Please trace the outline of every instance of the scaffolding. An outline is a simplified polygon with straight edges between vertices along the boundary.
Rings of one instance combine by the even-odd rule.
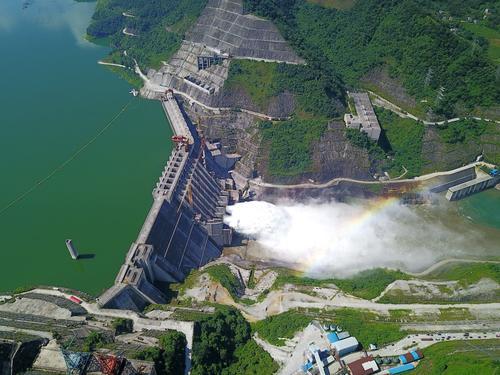
[[[119,356],[102,354],[100,353],[94,353],[94,357],[100,366],[100,372],[106,375],[118,375],[121,371],[122,366],[125,358]]]
[[[69,350],[62,350],[63,357],[65,361],[67,369],[67,375],[81,375],[85,374],[85,372],[91,358],[91,354],[89,353],[68,351]]]

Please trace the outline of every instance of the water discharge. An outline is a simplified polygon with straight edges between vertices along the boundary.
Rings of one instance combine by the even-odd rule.
[[[351,203],[309,201],[305,203],[284,201],[275,205],[262,201],[247,202],[228,207],[225,222],[240,233],[253,239],[264,249],[261,255],[261,260],[276,260],[293,264],[310,275],[335,276],[349,276],[359,271],[376,267],[400,268],[411,271],[418,271],[444,258],[479,256],[493,250],[495,246],[484,240],[483,234],[479,232],[462,220],[448,222],[451,215],[447,213],[446,217],[439,215],[446,208],[440,207],[411,207],[402,205],[395,199],[374,200]]]

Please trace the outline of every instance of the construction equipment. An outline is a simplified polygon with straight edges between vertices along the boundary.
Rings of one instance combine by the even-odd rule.
[[[174,135],[171,139],[176,144],[178,148],[183,147],[185,147],[185,151],[188,152],[189,148],[189,141],[187,137],[178,135]]]

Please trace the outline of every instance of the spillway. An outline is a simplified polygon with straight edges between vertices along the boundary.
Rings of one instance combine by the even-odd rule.
[[[153,191],[153,203],[135,242],[131,246],[112,287],[97,300],[102,307],[138,310],[151,303],[163,303],[167,301],[161,287],[166,283],[182,281],[191,270],[202,266],[220,255],[222,246],[230,244],[232,239],[232,230],[222,222],[226,205],[234,203],[235,195],[231,181],[215,173],[218,169],[204,142],[182,112],[173,93],[169,91],[161,97],[162,106],[175,134],[173,138],[178,142],[171,155]]]

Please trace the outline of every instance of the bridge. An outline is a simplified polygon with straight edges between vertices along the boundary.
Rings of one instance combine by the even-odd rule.
[[[182,281],[191,270],[202,266],[220,255],[222,246],[230,244],[232,240],[232,230],[222,222],[226,206],[232,203],[235,195],[231,185],[221,173],[202,139],[182,111],[172,91],[168,90],[160,98],[165,114],[171,125],[174,135],[172,139],[176,144],[152,193],[153,203],[135,242],[132,243],[113,285],[98,300],[101,307],[140,310],[149,303],[166,303],[166,297],[162,290],[162,284]]]

